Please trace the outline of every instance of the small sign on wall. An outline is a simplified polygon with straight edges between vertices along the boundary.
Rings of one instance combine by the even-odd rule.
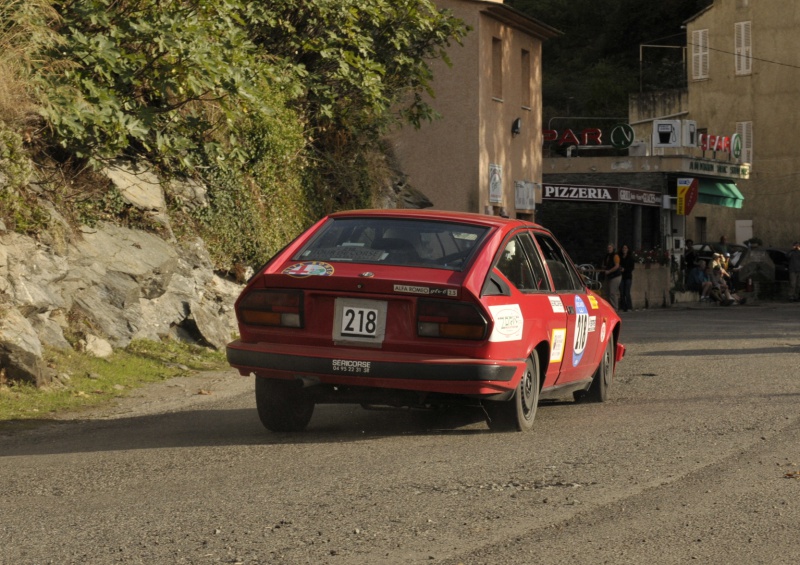
[[[653,120],[653,135],[652,144],[653,148],[680,147],[682,142],[681,125],[681,120]]]
[[[502,185],[502,166],[495,164],[489,164],[489,203],[502,203],[503,192]]]
[[[528,181],[514,181],[515,193],[515,208],[518,210],[535,210],[535,183]]]

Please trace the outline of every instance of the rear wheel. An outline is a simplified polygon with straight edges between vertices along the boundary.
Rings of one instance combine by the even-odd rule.
[[[538,355],[534,352],[526,363],[525,372],[511,400],[501,402],[493,401],[485,401],[484,406],[487,416],[487,424],[492,431],[529,431],[533,428],[533,424],[539,400],[539,384],[540,380]]]
[[[614,339],[612,335],[609,339],[599,365],[593,377],[592,382],[588,391],[584,398],[587,400],[595,402],[604,402],[607,400],[608,390],[611,384],[614,372],[614,365],[615,361],[614,352]]]
[[[255,390],[257,408],[259,417],[264,427],[273,432],[286,432],[301,431],[306,428],[312,416],[314,409],[314,403],[303,390],[300,382],[279,380],[256,377]]]

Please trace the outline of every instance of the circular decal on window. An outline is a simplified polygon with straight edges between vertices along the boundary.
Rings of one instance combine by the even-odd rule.
[[[294,264],[284,269],[282,273],[293,277],[300,278],[311,276],[329,276],[333,274],[334,270],[333,266],[325,262],[313,261],[308,261]]]
[[[576,316],[573,349],[573,366],[577,366],[580,362],[584,353],[588,339],[589,327],[589,320],[588,311],[583,301],[579,296],[575,296],[575,306]]]

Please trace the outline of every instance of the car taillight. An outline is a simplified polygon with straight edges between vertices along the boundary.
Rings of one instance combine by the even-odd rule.
[[[422,337],[434,337],[464,339],[480,340],[485,338],[488,325],[486,320],[477,307],[471,304],[460,302],[425,300],[419,300],[417,320],[418,335]]]
[[[299,328],[303,327],[303,291],[255,290],[245,295],[238,304],[238,318],[243,324],[254,325],[288,327]]]

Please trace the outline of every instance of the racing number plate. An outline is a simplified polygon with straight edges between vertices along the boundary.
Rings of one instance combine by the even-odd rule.
[[[342,336],[353,337],[364,337],[375,338],[379,315],[378,310],[348,306],[343,308],[342,315],[342,326],[340,330]]]
[[[337,298],[335,302],[335,315],[333,331],[334,342],[357,342],[361,344],[373,344],[373,346],[380,346],[384,340],[387,307],[387,303],[383,301],[368,300],[347,298]]]

